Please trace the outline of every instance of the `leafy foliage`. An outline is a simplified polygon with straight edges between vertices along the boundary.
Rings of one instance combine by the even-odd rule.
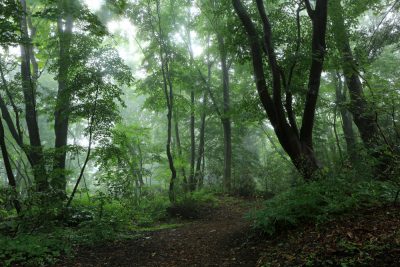
[[[274,234],[278,231],[305,223],[320,223],[325,222],[345,213],[353,212],[361,207],[379,205],[393,200],[396,191],[394,186],[390,183],[372,180],[352,179],[349,177],[338,177],[340,178],[327,179],[316,181],[298,186],[280,194],[271,199],[266,201],[262,210],[250,216],[254,221],[254,227],[270,235]]]

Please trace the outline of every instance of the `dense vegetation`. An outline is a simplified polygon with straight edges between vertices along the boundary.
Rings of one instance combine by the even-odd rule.
[[[247,214],[255,232],[268,239],[305,224],[325,225],[346,214],[363,214],[363,210],[397,205],[400,189],[400,14],[400,0],[342,0],[256,1],[226,0],[0,0],[0,152],[0,263],[8,266],[16,264],[33,266],[52,265],[64,257],[74,256],[74,248],[118,240],[135,239],[140,232],[179,226],[186,221],[201,218],[233,196],[262,200],[256,210]]]

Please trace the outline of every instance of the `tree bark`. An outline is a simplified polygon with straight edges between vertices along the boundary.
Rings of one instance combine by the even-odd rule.
[[[25,0],[20,0],[23,11],[21,17],[21,34],[22,42],[20,46],[21,54],[21,69],[22,83],[25,106],[25,117],[27,125],[30,143],[30,147],[29,158],[32,165],[36,184],[38,191],[44,191],[48,189],[47,175],[44,163],[43,148],[41,144],[40,135],[37,118],[36,103],[36,92],[32,77],[30,63],[31,57],[30,53],[31,49],[31,45],[28,31],[26,15],[27,9]]]
[[[195,162],[196,152],[195,131],[195,111],[194,113],[195,97],[194,90],[192,87],[191,92],[191,106],[190,127],[190,131],[191,147],[190,162],[190,166],[189,185],[190,191],[194,191],[196,188],[196,183],[197,185],[195,174]]]
[[[51,183],[54,189],[58,190],[60,194],[65,195],[66,193],[66,184],[67,184],[65,172],[67,149],[68,135],[71,94],[68,82],[68,76],[70,64],[70,50],[72,37],[73,19],[70,10],[72,3],[68,3],[64,0],[59,0],[58,5],[59,12],[65,11],[67,15],[59,17],[57,24],[59,39],[59,55],[58,78],[58,88],[55,111],[54,114],[55,121],[54,125],[55,139],[55,148],[56,152],[54,158],[54,164],[53,169],[54,173],[54,177]]]
[[[139,173],[138,177],[139,181],[141,187],[143,187],[145,183],[144,184],[143,176],[144,172],[143,161],[143,155],[140,143],[140,141],[138,141],[138,145],[139,167]]]
[[[182,160],[183,158],[182,148],[180,139],[180,135],[178,119],[177,120],[176,111],[175,113],[174,120],[175,132],[175,136],[178,153],[179,158]],[[188,180],[187,179],[186,174],[185,167],[182,163],[181,166],[180,171],[181,173],[184,185],[184,190],[188,190],[189,188]]]
[[[354,164],[357,160],[356,143],[355,136],[352,123],[352,115],[345,106],[346,100],[346,94],[345,89],[341,80],[339,73],[332,73],[332,77],[334,81],[335,88],[336,94],[336,105],[341,115],[342,121],[342,127],[346,143],[347,152],[349,156],[350,161]]]
[[[201,116],[201,120],[199,138],[199,143],[197,157],[195,175],[197,183],[198,188],[201,188],[203,185],[203,175],[204,175],[201,170],[201,165],[204,152],[205,138],[206,117],[206,113],[205,109],[207,105],[208,98],[207,96],[207,92],[204,92],[203,99],[203,110]]]
[[[167,110],[167,135],[166,150],[169,166],[171,172],[171,176],[169,186],[169,198],[170,202],[175,203],[176,201],[175,188],[175,184],[177,176],[176,169],[174,163],[173,157],[171,151],[171,139],[173,108],[173,93],[172,82],[169,71],[169,55],[167,50],[165,46],[165,42],[161,25],[160,2],[161,1],[157,0],[156,5],[158,22],[158,26],[159,52],[161,63],[161,68],[163,80],[163,87],[166,100]]]
[[[230,115],[230,89],[229,72],[229,68],[227,62],[227,55],[224,38],[222,37],[220,33],[217,33],[217,37],[219,46],[220,59],[222,68],[222,75],[223,97],[223,113],[221,119],[222,124],[223,128],[224,138],[224,167],[223,182],[224,188],[227,192],[231,192],[232,160],[232,135]]]
[[[360,133],[361,139],[367,148],[376,148],[379,144],[379,136],[378,127],[376,122],[374,113],[368,106],[368,104],[364,96],[362,84],[358,74],[357,63],[353,56],[347,31],[344,20],[344,11],[339,0],[335,1],[330,1],[330,16],[332,20],[332,27],[337,49],[341,56],[343,73],[345,77],[345,81],[349,90],[350,100],[350,111],[353,115],[354,121]]]
[[[263,26],[263,49],[261,47],[257,31],[248,13],[240,0],[232,0],[233,5],[237,14],[243,25],[247,34],[251,50],[251,54],[256,85],[260,100],[283,148],[287,152],[296,168],[303,176],[307,180],[312,178],[314,173],[319,167],[313,150],[312,133],[314,122],[315,112],[324,60],[326,43],[325,42],[327,19],[327,0],[316,0],[315,9],[312,9],[308,1],[306,1],[308,13],[312,21],[312,51],[310,73],[308,79],[308,90],[306,98],[303,116],[302,125],[299,134],[294,126],[290,124],[285,116],[284,107],[281,98],[281,86],[284,82],[283,76],[276,57],[272,39],[272,29],[262,0],[256,0],[258,12],[261,18]],[[273,79],[272,83],[273,97],[270,95],[265,77],[263,58],[263,50],[266,54]]]
[[[207,105],[208,99],[208,94],[211,90],[211,77],[212,63],[210,60],[210,54],[209,49],[210,39],[208,36],[208,42],[207,65],[207,80],[205,80],[206,84],[205,83],[206,88],[203,93],[203,101],[200,126],[199,141],[195,175],[198,187],[199,188],[203,187],[204,179],[204,166],[205,140],[206,118],[207,113],[206,112]],[[202,160],[203,162],[203,170],[202,167]]]
[[[19,201],[18,200],[17,195],[18,197],[17,190],[17,185],[12,169],[6,144],[5,141],[5,133],[1,117],[0,120],[0,146],[2,153],[3,158],[4,166],[5,167],[9,185],[12,189],[13,196],[13,204],[18,214],[19,213],[21,212],[21,206]]]

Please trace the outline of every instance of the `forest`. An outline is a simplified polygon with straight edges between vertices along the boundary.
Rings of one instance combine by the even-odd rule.
[[[7,0],[0,1],[0,266],[351,266],[400,266],[400,0]]]

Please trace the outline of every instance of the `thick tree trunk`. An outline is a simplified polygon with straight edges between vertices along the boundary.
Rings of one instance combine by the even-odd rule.
[[[217,36],[219,46],[220,58],[222,69],[223,95],[223,112],[221,120],[223,128],[224,136],[224,169],[223,182],[224,188],[227,192],[231,192],[232,160],[232,136],[230,114],[230,93],[229,72],[229,68],[227,62],[227,55],[224,38],[218,33]]]
[[[306,98],[301,129],[299,133],[296,126],[290,124],[285,116],[284,107],[281,97],[281,87],[284,82],[282,70],[278,63],[272,40],[272,29],[262,0],[256,0],[257,7],[263,26],[263,31],[264,35],[263,42],[261,47],[257,30],[248,13],[240,0],[232,0],[233,5],[247,33],[250,45],[256,86],[258,91],[261,102],[283,148],[287,152],[295,166],[306,180],[311,179],[314,173],[319,168],[313,149],[312,134],[315,114],[316,104],[318,96],[326,46],[325,41],[327,18],[327,0],[316,0],[315,10],[312,9],[310,3],[306,0],[307,11],[312,21],[313,28],[312,41],[311,63],[310,72],[308,80],[308,90]],[[268,62],[272,75],[273,98],[269,93],[266,80],[266,75],[264,71],[263,54],[264,50],[268,58]],[[291,107],[292,103],[286,103],[287,106]],[[292,123],[296,122],[292,119]]]
[[[36,105],[36,95],[35,88],[32,77],[30,63],[31,57],[30,53],[31,49],[31,45],[28,31],[26,15],[27,8],[25,0],[20,0],[23,11],[21,17],[21,34],[22,42],[20,46],[21,54],[21,69],[22,83],[25,106],[25,116],[30,142],[29,155],[29,159],[32,165],[35,180],[38,191],[44,191],[48,189],[48,183],[43,154],[43,149],[41,144],[40,135],[37,118]]]
[[[65,172],[68,136],[69,119],[71,96],[70,88],[68,86],[68,75],[70,63],[69,54],[71,45],[73,22],[72,14],[67,14],[66,17],[60,17],[57,24],[59,37],[59,58],[58,81],[58,88],[56,104],[54,116],[55,118],[54,128],[55,134],[55,148],[56,152],[54,158],[54,167],[53,165],[54,176],[52,183],[53,188],[59,191],[60,194],[65,195],[66,191],[66,184],[67,184]],[[63,0],[59,0],[59,12],[65,9],[66,13],[70,13],[69,7],[70,3],[67,3]]]
[[[375,118],[374,112],[369,107],[363,93],[363,87],[358,74],[357,63],[353,56],[347,30],[344,21],[344,11],[339,0],[335,1],[330,1],[330,16],[332,20],[332,28],[337,48],[342,57],[342,67],[345,78],[345,81],[349,90],[350,100],[350,111],[353,115],[354,121],[360,133],[361,138],[367,148],[376,148],[379,144],[379,136],[378,127]]]

